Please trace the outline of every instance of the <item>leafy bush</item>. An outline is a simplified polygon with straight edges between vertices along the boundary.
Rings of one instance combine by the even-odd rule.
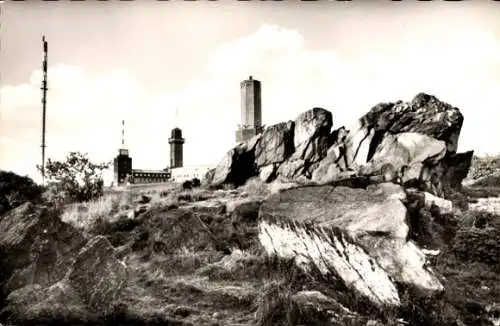
[[[20,205],[27,201],[40,201],[44,188],[41,186],[36,184],[32,179],[27,176],[21,176],[9,171],[4,171],[0,170],[0,215],[7,211]]]
[[[53,161],[49,158],[45,168],[45,176],[48,181],[48,194],[49,200],[59,203],[84,202],[99,198],[103,195],[103,187],[104,183],[102,177],[102,171],[109,167],[109,163],[103,163],[97,164],[93,163],[88,159],[87,154],[83,154],[78,152],[70,152],[64,161]],[[37,166],[39,170],[41,166]]]
[[[195,187],[200,187],[201,183],[200,179],[196,178],[193,178],[192,181],[192,186]]]
[[[189,180],[187,180],[183,182],[182,187],[184,189],[192,189],[193,187],[193,185],[191,181]]]

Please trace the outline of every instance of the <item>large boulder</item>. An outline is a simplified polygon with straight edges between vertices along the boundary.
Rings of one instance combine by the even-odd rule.
[[[457,161],[467,162],[468,154],[456,154],[458,139],[463,122],[463,116],[458,109],[442,101],[431,95],[420,93],[410,102],[382,103],[375,106],[356,123],[347,133],[343,140],[337,140],[333,141],[327,155],[318,165],[312,176],[313,180],[320,183],[324,183],[337,178],[340,172],[352,170],[359,171],[361,166],[370,165],[368,171],[373,172],[375,165],[381,166],[386,163],[390,163],[397,167],[406,166],[404,181],[423,178],[422,183],[429,182],[432,175],[435,174],[434,186],[438,188],[449,188],[450,180],[453,180],[451,188],[455,188],[462,182],[462,170],[468,170],[467,163],[462,164]],[[455,163],[462,166],[457,170],[453,168]],[[457,155],[459,158],[449,159]],[[363,168],[363,173],[368,172]],[[446,169],[447,175],[443,175]]]
[[[280,163],[287,159],[294,151],[294,145],[293,141],[294,137],[294,121],[288,121],[287,123],[283,122],[266,128],[262,134],[261,140],[257,145],[255,151],[255,164],[258,168],[275,163]]]
[[[462,191],[462,182],[467,176],[469,172],[472,162],[474,151],[468,151],[463,153],[450,154],[441,162],[443,174],[442,173],[441,181],[446,189],[452,189],[458,191]]]
[[[303,175],[310,177],[311,171],[315,169],[315,163],[318,162],[326,156],[330,140],[330,132],[332,125],[332,114],[327,110],[320,108],[314,108],[299,115],[294,122],[295,127],[294,132],[294,152],[287,160],[280,165],[277,171],[278,176],[285,179],[295,179]]]
[[[327,151],[326,156],[321,161],[317,163],[315,168],[311,175],[312,180],[317,183],[322,184],[329,183],[350,176],[351,173],[344,173],[353,171],[353,165],[350,165],[347,157],[348,146],[350,146],[348,141],[349,131],[342,127],[332,132],[330,139],[331,146]]]
[[[379,305],[400,305],[400,300],[395,281],[413,286],[426,292],[442,291],[443,287],[434,274],[425,267],[425,256],[413,242],[407,240],[409,228],[406,223],[407,211],[402,201],[407,199],[402,187],[388,183],[368,186],[367,189],[354,189],[343,187],[324,186],[306,187],[287,190],[272,196],[262,204],[259,214],[259,240],[267,252],[285,258],[295,258],[298,265],[307,270],[313,266],[324,275],[332,274],[342,279],[347,286],[352,288]]]
[[[0,222],[0,284],[2,288],[1,298],[4,308],[2,315],[12,320],[18,320],[20,325],[36,320],[43,320],[50,324],[55,324],[59,322],[105,314],[110,311],[127,278],[125,265],[115,257],[114,249],[105,237],[99,236],[87,241],[78,230],[60,220],[60,210],[34,205],[28,202],[8,212]]]
[[[446,156],[446,144],[444,142],[423,134],[412,132],[404,132],[397,134],[389,134],[385,136],[368,163],[366,171],[380,171],[385,166],[390,166],[392,174],[392,179],[385,181],[398,181],[405,184],[412,183],[421,183],[423,189],[432,192],[437,195],[443,195],[440,191],[442,188],[439,177],[433,177],[437,166]],[[391,176],[386,176],[386,178],[391,178]]]
[[[373,129],[379,133],[387,133],[418,132],[446,142],[448,152],[456,152],[458,139],[464,119],[459,109],[439,100],[435,96],[423,93],[418,93],[411,102],[386,103],[377,105],[361,118],[363,127],[367,129]]]
[[[446,154],[446,144],[442,141],[437,140],[429,136],[423,134],[412,132],[405,132],[403,133],[386,135],[378,147],[369,163],[374,170],[378,169],[387,163],[391,163],[395,169],[399,170],[404,166],[412,166],[416,164],[427,164],[434,165],[443,159]],[[410,176],[418,179],[420,173]]]
[[[5,307],[0,313],[0,320],[8,322],[13,325],[75,325],[98,324],[99,314],[93,313],[87,309],[86,305],[76,292],[67,282],[60,281],[48,287],[43,287],[38,284],[31,284],[11,292],[6,301]]]
[[[237,185],[241,185],[245,183],[247,179],[251,178],[257,174],[255,167],[255,154],[256,147],[259,143],[262,135],[260,134],[245,142],[239,144],[234,148],[227,152],[223,159],[217,166],[214,171],[209,171],[205,177],[208,184],[212,186],[219,186],[226,183],[229,183]]]
[[[439,100],[434,96],[422,93],[420,93],[410,102],[382,103],[375,106],[358,121],[358,128],[352,131],[352,136],[348,137],[350,142],[348,158],[350,164],[356,162],[366,163],[371,159],[378,146],[383,140],[386,134],[396,134],[406,132],[413,132],[420,133],[445,142],[448,152],[452,153],[456,152],[458,139],[463,122],[463,116],[460,112],[459,109]],[[364,142],[367,142],[368,151],[362,151],[366,156],[357,157],[360,153],[359,148],[361,148]]]
[[[48,286],[55,283],[63,278],[74,261],[75,253],[87,242],[84,238],[76,229],[60,220],[58,210],[34,205],[28,202],[6,213],[0,221],[0,272],[0,285],[3,289],[3,295],[23,286],[36,283],[42,286]]]
[[[280,164],[277,170],[277,176],[281,179],[288,180],[292,180],[297,178],[297,177],[307,173],[306,161],[299,159],[290,159]]]
[[[353,127],[348,130],[342,126],[332,131],[332,114],[323,108],[314,108],[303,113],[293,121],[284,122],[266,128],[258,139],[240,144],[228,152],[213,174],[207,175],[208,182],[216,186],[225,183],[241,185],[249,178],[258,175],[264,182],[271,182],[277,178],[287,181],[295,181],[306,178],[318,184],[325,184],[358,175],[365,176],[369,175],[386,163],[390,163],[397,170],[404,166],[406,171],[400,175],[402,182],[417,181],[425,185],[424,189],[442,197],[452,192],[447,189],[459,190],[463,175],[470,165],[470,153],[456,154],[459,134],[463,123],[463,116],[458,109],[428,94],[420,93],[411,102],[380,103],[359,119]]]
[[[332,127],[332,114],[327,110],[320,108],[314,108],[299,115],[295,120],[294,141],[295,151],[294,156],[309,162],[314,162],[318,161],[324,157],[328,148],[328,144],[330,136],[330,131]]]
[[[268,182],[272,180],[276,171],[276,166],[275,164],[271,164],[266,166],[261,167],[259,174],[259,178],[264,182]]]
[[[96,236],[87,243],[80,251],[77,256],[71,270],[68,275],[68,282],[76,291],[86,304],[90,311],[103,313],[111,311],[113,304],[127,280],[127,272],[124,264],[116,258],[114,249],[110,242],[103,236]]]

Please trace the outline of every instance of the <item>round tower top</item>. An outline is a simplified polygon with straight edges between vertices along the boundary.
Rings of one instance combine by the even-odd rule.
[[[182,132],[180,128],[174,128],[173,130],[172,128],[171,134],[171,138],[176,139],[181,139],[182,137]]]
[[[249,80],[253,80],[253,78],[251,74],[249,77]]]

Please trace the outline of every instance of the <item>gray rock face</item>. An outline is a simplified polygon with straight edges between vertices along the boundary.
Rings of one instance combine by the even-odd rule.
[[[276,168],[274,164],[269,164],[271,165],[263,166],[260,170],[259,177],[263,182],[267,182],[271,180],[273,175],[275,172]]]
[[[459,110],[431,95],[420,93],[411,102],[383,103],[377,105],[361,118],[356,129],[352,131],[352,136],[348,137],[352,143],[349,147],[352,149],[349,155],[349,164],[355,161],[357,156],[356,150],[367,140],[368,150],[366,157],[364,155],[359,158],[358,162],[365,162],[370,161],[378,146],[382,141],[386,134],[395,134],[407,132],[414,132],[426,135],[445,142],[447,147],[447,152],[456,152],[457,146],[457,142],[463,122],[463,117]]]
[[[306,165],[305,167],[306,162],[304,160],[300,159],[291,159],[281,164],[277,170],[277,175],[283,179],[293,179],[303,174],[305,171]]]
[[[83,324],[90,323],[99,321],[98,315],[90,312],[84,303],[72,287],[65,282],[61,281],[47,287],[43,287],[38,284],[27,285],[10,293],[6,301],[6,306],[1,313],[3,317],[7,318],[16,324],[21,325],[36,321],[36,324],[53,325],[62,324],[72,321]]]
[[[0,221],[0,266],[2,266],[0,274],[0,282],[5,294],[29,284],[37,283],[44,287],[55,283],[63,278],[74,260],[74,252],[79,250],[84,245],[86,241],[78,231],[58,218],[59,214],[56,210],[43,207],[36,206],[28,202],[5,214]]]
[[[115,256],[113,247],[105,237],[99,236],[87,242],[77,229],[61,221],[57,210],[26,203],[6,214],[0,222],[0,277],[3,299],[6,297],[6,304],[2,315],[7,315],[23,324],[33,320],[46,320],[48,325],[59,320],[94,318],[109,311],[127,278],[125,266]]]
[[[355,126],[349,130],[343,127],[331,131],[333,123],[331,112],[321,108],[314,108],[299,115],[294,121],[284,122],[267,128],[255,144],[255,148],[251,145],[238,145],[227,154],[219,165],[209,183],[216,185],[225,183],[242,184],[251,177],[258,175],[266,182],[272,182],[276,177],[287,181],[295,181],[306,178],[322,185],[357,176],[367,176],[378,173],[381,166],[388,163],[401,174],[394,178],[404,182],[416,182],[422,185],[423,190],[441,196],[446,196],[452,192],[447,189],[458,189],[470,165],[469,153],[456,154],[458,139],[464,118],[458,109],[428,94],[420,93],[411,102],[382,103],[377,105],[357,121]]]
[[[238,185],[244,184],[246,180],[258,174],[257,173],[255,167],[255,154],[256,147],[259,143],[262,135],[258,135],[245,142],[241,143],[226,154],[221,162],[217,166],[213,172],[210,170],[206,177],[209,179],[205,180],[212,186],[218,186],[226,183],[230,183]]]
[[[272,196],[262,204],[259,214],[259,239],[266,251],[284,258],[295,258],[298,265],[307,270],[313,265],[325,275],[333,274],[341,278],[345,284],[370,299],[376,304],[398,306],[400,301],[398,292],[393,280],[412,285],[429,292],[441,291],[443,287],[433,273],[425,268],[425,256],[414,243],[406,241],[409,229],[405,222],[407,213],[402,201],[406,198],[402,188],[394,184],[386,183],[369,186],[366,190],[327,186],[307,187],[287,190]]]
[[[212,186],[216,186],[226,183],[241,184],[251,177],[258,175],[266,182],[272,181],[278,176],[288,179],[310,174],[315,167],[314,164],[325,157],[331,138],[330,130],[332,126],[332,116],[330,112],[321,108],[314,108],[303,113],[294,121],[283,122],[266,128],[263,133],[247,143],[240,144],[228,152],[214,171],[206,175],[205,181]]]
[[[260,141],[257,145],[255,151],[255,163],[257,167],[260,167],[275,163],[281,163],[291,155],[294,151],[293,141],[294,129],[294,122],[290,121],[289,122],[276,124],[265,129],[263,133]]]
[[[292,156],[280,165],[277,171],[278,176],[285,179],[296,179],[302,176],[310,177],[311,171],[315,169],[314,164],[322,159],[326,156],[330,140],[330,130],[332,126],[332,116],[330,112],[321,108],[314,108],[303,113],[295,120],[294,143],[295,150]]]
[[[416,182],[420,182],[425,190],[432,192],[437,195],[442,196],[440,178],[434,176],[437,165],[442,161],[446,154],[446,144],[444,142],[423,134],[412,132],[405,132],[393,135],[391,134],[386,135],[376,150],[371,160],[367,165],[368,171],[377,172],[377,170],[379,174],[390,173],[382,177],[391,179],[386,181],[392,181],[401,183]],[[382,167],[389,165],[392,171],[388,172],[381,171]]]
[[[377,105],[361,118],[353,129],[349,131],[342,141],[338,139],[329,149],[327,155],[319,164],[317,169],[313,172],[312,179],[319,183],[330,182],[341,175],[341,171],[352,170],[359,171],[361,165],[372,165],[367,171],[372,172],[377,169],[373,166],[376,160],[379,167],[385,163],[390,163],[397,169],[403,165],[408,166],[403,177],[404,182],[417,179],[424,185],[424,190],[443,196],[447,188],[457,188],[463,179],[462,173],[451,167],[456,164],[461,165],[457,160],[448,160],[456,155],[457,143],[463,121],[463,117],[459,110],[446,103],[439,101],[436,97],[421,93],[416,96],[411,102],[383,103]],[[459,154],[460,159],[467,161],[467,155]],[[444,176],[444,170],[448,170],[448,175]],[[460,170],[464,170],[465,164]]]
[[[107,239],[103,236],[97,236],[89,241],[79,252],[68,278],[68,282],[78,293],[91,311],[105,311],[112,308],[113,303],[123,287],[127,279],[127,273],[124,264],[115,257],[114,249]]]
[[[374,107],[364,116],[360,119],[362,127],[384,133],[418,132],[446,142],[447,146],[448,152],[456,152],[458,137],[460,133],[464,118],[459,109],[439,100],[435,96],[422,93],[418,93],[411,102],[384,103],[379,104]]]
[[[330,131],[333,125],[332,118],[332,114],[327,110],[320,108],[314,108],[301,114],[296,118],[295,123],[294,137],[295,155],[298,158],[310,162],[317,162],[325,156],[329,143]]]
[[[437,140],[429,136],[423,134],[412,132],[407,132],[394,135],[390,134],[386,136],[378,147],[369,163],[371,164],[374,169],[380,168],[384,164],[390,162],[397,170],[404,166],[410,166],[413,164],[423,163],[435,165],[445,157],[446,153],[446,144],[442,141]]]
[[[462,182],[467,176],[472,162],[474,151],[468,151],[464,153],[458,153],[449,155],[440,163],[442,167],[443,172],[441,177],[441,181],[444,187],[452,189],[458,191],[462,190]]]

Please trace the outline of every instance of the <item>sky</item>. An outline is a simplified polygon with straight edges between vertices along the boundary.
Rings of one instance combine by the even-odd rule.
[[[350,125],[378,102],[409,101],[419,92],[427,92],[460,109],[465,118],[458,151],[475,150],[478,155],[500,153],[500,22],[500,2],[475,0],[455,2],[441,1],[310,1],[167,1],[138,0],[130,2],[5,1],[0,4],[0,168],[41,180],[35,166],[41,162],[41,128],[42,34],[48,41],[48,70],[46,158],[61,160],[72,150],[87,153],[92,161],[111,161],[121,144],[121,121],[125,119],[125,143],[133,159],[133,168],[161,169],[169,165],[169,136],[172,128],[180,127],[186,140],[184,147],[184,165],[217,164],[235,143],[235,131],[240,119],[240,82],[251,75],[262,82],[262,116],[265,126],[294,119],[301,113],[314,107],[322,107],[332,112],[334,128]]]

